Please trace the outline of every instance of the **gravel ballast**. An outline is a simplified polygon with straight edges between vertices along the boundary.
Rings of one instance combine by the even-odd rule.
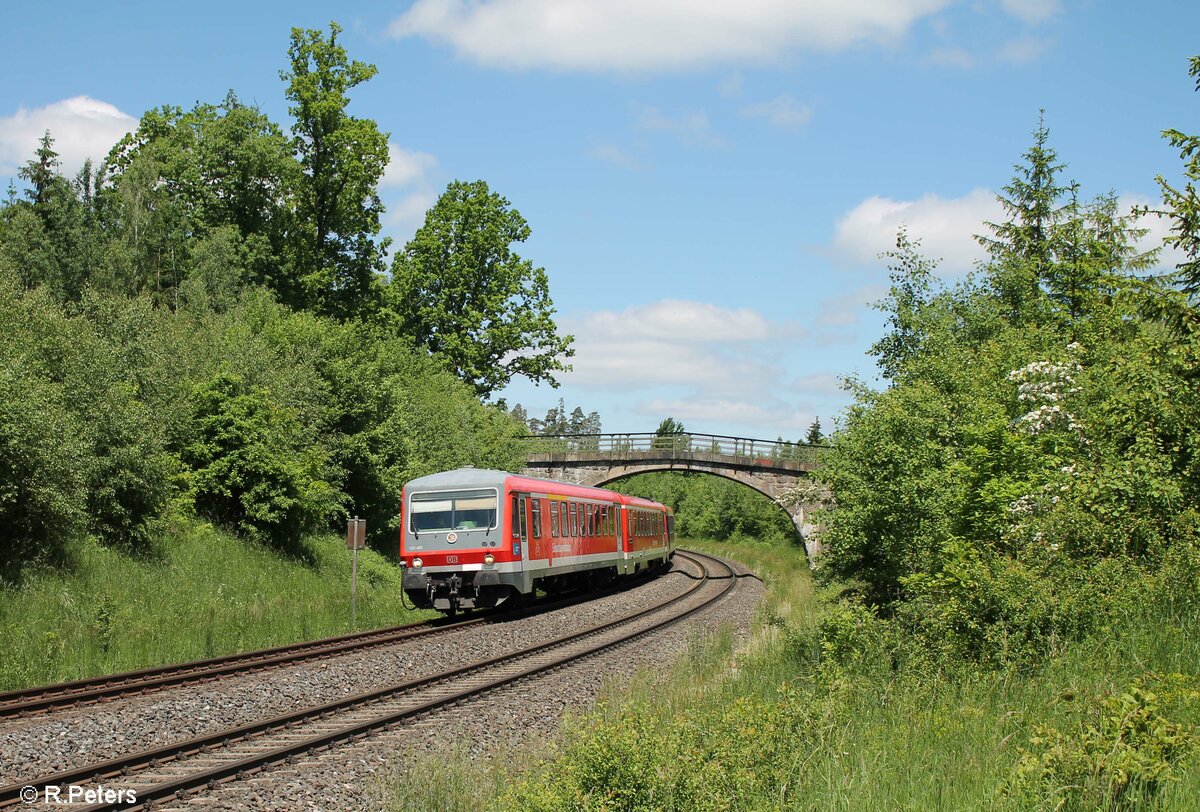
[[[387,785],[413,756],[435,756],[465,752],[473,758],[485,758],[493,752],[510,753],[524,745],[538,750],[558,733],[564,712],[586,710],[596,701],[604,687],[628,682],[639,668],[664,673],[699,635],[713,635],[722,627],[730,627],[736,643],[748,639],[755,611],[763,598],[763,584],[751,577],[740,578],[737,590],[706,611],[656,633],[548,674],[492,692],[486,696],[432,715],[417,722],[381,732],[358,743],[340,746],[290,765],[273,768],[248,781],[228,784],[182,802],[157,809],[283,810],[383,810],[393,805]],[[741,575],[747,570],[730,562]]]
[[[392,684],[411,680],[463,663],[503,654],[658,603],[667,597],[684,591],[692,582],[682,572],[676,571],[618,594],[523,619],[474,627],[452,634],[353,653],[310,664],[291,666],[199,686],[190,686],[49,715],[0,722],[0,784],[17,783],[73,767],[163,745]],[[567,704],[552,698],[546,708]],[[674,628],[662,633],[662,639],[678,633]],[[639,659],[618,653],[617,659],[632,661]],[[486,748],[489,736],[483,736],[478,746]],[[598,690],[604,671],[594,678]],[[657,642],[643,647],[658,650]],[[737,594],[746,593],[745,582]],[[604,654],[596,663],[613,656]]]

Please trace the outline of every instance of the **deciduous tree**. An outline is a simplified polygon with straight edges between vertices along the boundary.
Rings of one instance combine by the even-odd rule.
[[[307,269],[303,282],[309,306],[318,312],[340,318],[364,315],[376,306],[388,240],[377,240],[383,207],[376,190],[388,161],[387,138],[373,120],[356,118],[347,113],[349,91],[377,74],[376,66],[350,59],[336,39],[343,29],[331,21],[328,37],[318,30],[293,28],[289,53],[290,69],[279,74],[287,84],[286,96],[293,104],[288,110],[294,118],[293,145],[304,170],[298,188],[298,220],[304,236],[300,246],[302,265]]]
[[[386,300],[399,321],[399,329],[419,345],[443,356],[460,379],[472,384],[480,396],[486,398],[518,375],[557,387],[554,373],[567,369],[563,360],[573,355],[572,337],[557,334],[546,272],[513,252],[512,244],[526,241],[532,230],[508,200],[490,190],[484,181],[452,182],[427,214],[424,224],[395,260]]]

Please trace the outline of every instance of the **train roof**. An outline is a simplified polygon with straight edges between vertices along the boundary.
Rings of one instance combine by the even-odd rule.
[[[671,509],[657,502],[596,487],[580,485],[551,479],[527,476],[494,469],[467,467],[436,473],[411,480],[406,484],[406,489],[433,490],[452,490],[489,487],[503,490],[506,483],[519,490],[542,491],[586,498],[611,500],[630,506],[649,507]]]
[[[411,480],[407,483],[406,488],[424,490],[452,490],[469,488],[492,487],[502,489],[505,481],[511,474],[502,470],[476,468],[471,465],[460,468],[428,475]]]

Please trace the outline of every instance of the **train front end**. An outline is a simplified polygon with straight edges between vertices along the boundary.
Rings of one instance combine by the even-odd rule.
[[[400,555],[404,569],[403,589],[416,606],[452,613],[464,609],[496,607],[519,595],[516,585],[520,582],[521,547],[508,542],[505,511],[505,484],[508,473],[469,467],[414,479],[403,489],[400,541]]]

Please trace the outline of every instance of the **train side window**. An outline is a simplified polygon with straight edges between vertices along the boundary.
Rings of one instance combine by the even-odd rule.
[[[542,534],[541,515],[541,508],[542,500],[534,497],[531,501],[532,529],[532,537],[536,538],[540,538]]]
[[[577,517],[576,504],[572,502],[573,503],[569,503],[569,531],[568,535],[573,537],[577,535]]]
[[[511,501],[511,512],[512,538],[520,538],[519,513],[519,501],[517,496],[513,494]]]
[[[552,537],[559,537],[559,503],[552,501],[549,505],[551,526],[551,533]]]
[[[609,506],[603,506],[600,508],[601,512],[601,535],[606,536],[610,535],[609,530]]]

